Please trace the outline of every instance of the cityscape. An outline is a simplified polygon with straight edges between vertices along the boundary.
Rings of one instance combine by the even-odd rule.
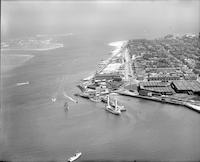
[[[95,102],[104,101],[106,95],[114,92],[123,95],[145,99],[159,102],[184,106],[198,112],[200,111],[200,84],[199,80],[200,48],[200,35],[193,35],[187,34],[182,36],[178,36],[168,35],[162,38],[151,40],[142,39],[136,40],[131,40],[118,43],[117,49],[109,59],[101,62],[99,68],[94,75],[87,78],[78,86],[82,92],[75,95],[90,99]]]
[[[0,134],[0,162],[148,162],[200,162],[200,14],[200,0],[133,0],[129,1],[117,0],[102,0],[58,1],[54,0],[45,1],[1,0],[1,79]]]

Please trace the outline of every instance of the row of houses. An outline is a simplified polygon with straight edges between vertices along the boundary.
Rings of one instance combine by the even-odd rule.
[[[152,76],[148,76],[147,80],[150,81],[167,81],[182,80],[197,80],[197,75],[193,74],[183,74],[181,75],[160,75]]]

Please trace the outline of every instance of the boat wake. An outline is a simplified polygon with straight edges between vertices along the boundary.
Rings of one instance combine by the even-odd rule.
[[[76,103],[78,103],[78,101],[69,96],[64,92],[63,93],[64,97],[68,98],[69,99],[73,102]]]

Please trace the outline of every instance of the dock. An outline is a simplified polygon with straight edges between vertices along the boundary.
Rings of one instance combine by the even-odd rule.
[[[122,92],[117,92],[118,94],[131,97],[139,98],[153,101],[157,102],[170,104],[174,105],[178,105],[186,107],[199,113],[200,113],[200,105],[197,105],[193,103],[179,100],[175,99],[172,99],[167,97],[161,98],[163,97],[154,97],[144,96],[128,91],[120,91]]]

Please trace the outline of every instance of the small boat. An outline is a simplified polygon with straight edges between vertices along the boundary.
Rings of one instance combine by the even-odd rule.
[[[65,107],[65,111],[69,110],[69,106],[67,102],[65,102],[64,107]]]
[[[20,86],[29,84],[29,81],[26,82],[16,83],[17,86]]]
[[[109,98],[109,94],[108,96],[107,103],[105,110],[107,110],[107,111],[116,115],[120,115],[121,113],[120,109],[117,107],[117,105],[114,107],[113,108],[110,104]],[[116,104],[117,104],[117,103],[116,102]]]
[[[54,102],[56,101],[56,98],[53,98],[51,99],[53,103]]]
[[[78,157],[79,159],[82,154],[83,153],[79,152],[77,153],[73,156],[71,157],[66,161],[71,162],[72,162],[78,159]]]

